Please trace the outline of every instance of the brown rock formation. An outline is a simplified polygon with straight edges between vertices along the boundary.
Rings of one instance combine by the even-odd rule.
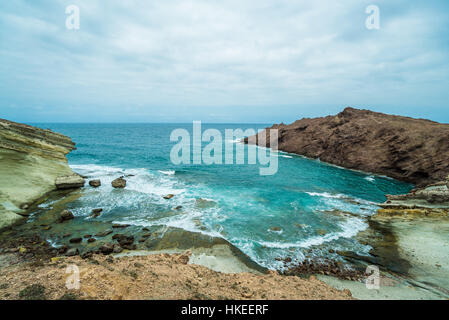
[[[67,164],[66,154],[75,149],[74,144],[69,137],[51,131],[0,119],[0,229],[9,226],[20,219],[20,214],[24,214],[26,208],[33,202],[48,192],[56,189],[56,179],[61,176],[70,176],[74,174]]]
[[[273,125],[271,129],[279,129],[279,150],[294,153],[351,169],[355,169],[384,175],[421,186],[440,181],[445,179],[449,172],[449,125],[422,119],[415,119],[407,117],[390,115],[365,110],[361,110],[348,107],[337,115],[311,119],[305,118],[288,125]]]

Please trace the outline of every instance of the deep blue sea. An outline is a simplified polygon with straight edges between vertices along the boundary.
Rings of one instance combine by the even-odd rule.
[[[377,208],[375,203],[385,201],[384,193],[397,194],[407,192],[413,186],[388,178],[344,169],[314,160],[290,154],[272,152],[272,156],[278,158],[278,173],[270,176],[259,176],[259,165],[174,165],[170,160],[170,152],[176,142],[170,142],[170,134],[174,129],[184,128],[192,132],[192,124],[36,124],[70,136],[78,148],[68,155],[69,163],[73,170],[92,179],[100,178],[103,184],[99,189],[85,188],[82,197],[69,205],[76,216],[88,219],[92,209],[101,207],[105,211],[100,218],[141,226],[161,225],[172,226],[225,238],[263,266],[278,269],[282,264],[274,258],[289,256],[302,260],[308,255],[330,256],[329,249],[340,250],[354,250],[364,255],[370,248],[357,242],[354,237],[358,232],[367,228],[366,217],[374,214]],[[224,133],[225,129],[261,129],[269,125],[263,124],[203,124],[203,129],[214,128]],[[121,175],[134,175],[127,177],[127,189],[114,191],[109,182]],[[166,194],[175,194],[171,200],[162,199]],[[231,140],[224,142],[235,147],[238,142]],[[246,154],[249,148],[259,148],[255,146],[243,146]],[[182,210],[174,211],[175,206],[182,206]]]

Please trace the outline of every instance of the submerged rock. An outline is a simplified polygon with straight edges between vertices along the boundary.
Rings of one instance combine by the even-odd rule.
[[[126,180],[121,177],[119,178],[118,178],[112,181],[111,184],[113,188],[125,188],[126,186]]]
[[[104,237],[112,233],[113,231],[109,229],[110,230],[107,230],[100,232],[95,235],[97,237]]]
[[[70,175],[58,176],[55,181],[55,184],[57,189],[71,189],[80,188],[84,186],[85,182],[85,180],[80,176],[76,174],[74,174]]]
[[[90,180],[89,183],[89,185],[95,188],[100,187],[101,185],[101,181],[98,179],[93,179],[95,180]]]

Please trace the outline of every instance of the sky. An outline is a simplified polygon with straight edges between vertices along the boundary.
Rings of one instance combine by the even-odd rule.
[[[194,120],[228,123],[288,123],[303,117],[313,117],[339,113],[346,106],[429,119],[449,124],[449,0],[412,1],[408,0],[324,0],[320,1],[298,0],[185,0],[150,1],[146,0],[15,0],[0,2],[0,117],[19,122],[190,122]],[[80,29],[68,29],[66,7],[70,5],[79,6]],[[366,10],[370,4],[379,7],[379,29],[368,29],[365,22],[370,15]]]

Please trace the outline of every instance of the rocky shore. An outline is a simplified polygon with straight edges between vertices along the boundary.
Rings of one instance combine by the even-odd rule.
[[[0,175],[1,179],[0,188],[0,230],[21,220],[25,216],[30,205],[45,194],[56,189],[67,189],[76,188],[84,185],[84,179],[77,175],[69,168],[66,157],[69,152],[75,149],[75,145],[70,138],[58,133],[6,120],[0,118]]]
[[[266,129],[279,129],[279,150],[316,159],[346,168],[384,175],[420,186],[431,184],[445,179],[449,171],[449,124],[442,124],[427,120],[391,115],[347,107],[337,115],[317,118],[304,118],[288,125],[278,124]],[[256,142],[261,145],[262,140]],[[258,138],[264,137],[259,134]]]

